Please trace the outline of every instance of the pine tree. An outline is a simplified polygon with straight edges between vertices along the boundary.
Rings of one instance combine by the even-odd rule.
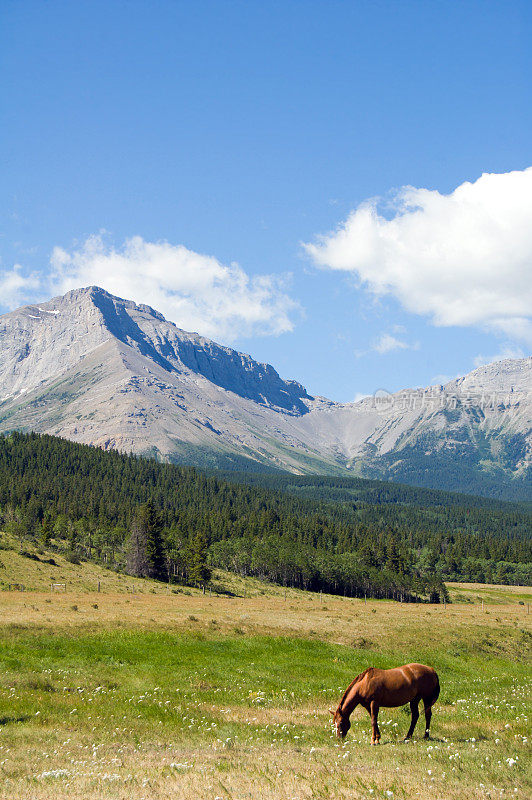
[[[187,569],[189,581],[193,583],[199,583],[210,580],[211,572],[207,564],[207,559],[208,543],[204,533],[198,532],[189,542],[187,557]]]
[[[148,501],[138,508],[132,525],[130,538],[128,544],[127,564],[129,572],[139,577],[149,577],[164,580],[166,576],[166,564],[164,543],[162,534],[163,526],[161,516],[152,502]]]
[[[51,517],[49,513],[45,513],[42,520],[40,534],[41,542],[45,548],[49,545],[53,535],[53,528],[51,520]]]

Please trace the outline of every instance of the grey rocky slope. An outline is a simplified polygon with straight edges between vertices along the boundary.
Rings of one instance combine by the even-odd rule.
[[[247,463],[301,472],[352,473],[407,481],[415,484],[522,497],[529,486],[532,456],[531,358],[503,361],[483,367],[445,385],[368,398],[350,405],[309,396],[301,383],[282,380],[274,368],[198,335],[181,330],[150,307],[119,299],[96,287],[75,290],[38,306],[27,306],[0,317],[0,431],[15,429],[44,431],[78,441],[205,466],[241,467]]]

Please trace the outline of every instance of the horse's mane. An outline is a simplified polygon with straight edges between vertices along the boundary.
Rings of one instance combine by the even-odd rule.
[[[356,677],[352,683],[352,685],[356,683],[362,679],[365,675],[374,669],[375,668],[371,667],[366,669]]]
[[[366,669],[361,673],[357,676],[355,678],[349,685],[346,690],[339,704],[338,709],[341,709],[346,698],[352,687],[357,683],[367,674],[375,668],[371,667]]]

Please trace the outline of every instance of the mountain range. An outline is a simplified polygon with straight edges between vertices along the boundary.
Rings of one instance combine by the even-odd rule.
[[[38,305],[30,305],[0,316],[0,433],[15,429],[47,432],[79,442],[203,467],[242,470],[281,470],[295,473],[348,474],[511,499],[530,499],[532,482],[532,357],[494,362],[443,385],[403,390],[393,394],[382,391],[355,403],[341,403],[310,395],[297,380],[283,380],[273,367],[194,333],[183,331],[151,307],[115,297],[95,286],[76,290]]]

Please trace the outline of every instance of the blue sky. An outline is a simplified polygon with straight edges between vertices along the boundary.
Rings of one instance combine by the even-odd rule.
[[[531,2],[294,2],[178,2],[97,2],[3,2],[0,7],[1,126],[2,179],[0,191],[0,310],[98,279],[110,290],[159,305],[167,317],[273,364],[283,377],[296,377],[313,392],[346,401],[375,390],[427,384],[468,371],[485,359],[530,353],[532,262],[530,226],[532,162],[531,66],[532,6]]]

